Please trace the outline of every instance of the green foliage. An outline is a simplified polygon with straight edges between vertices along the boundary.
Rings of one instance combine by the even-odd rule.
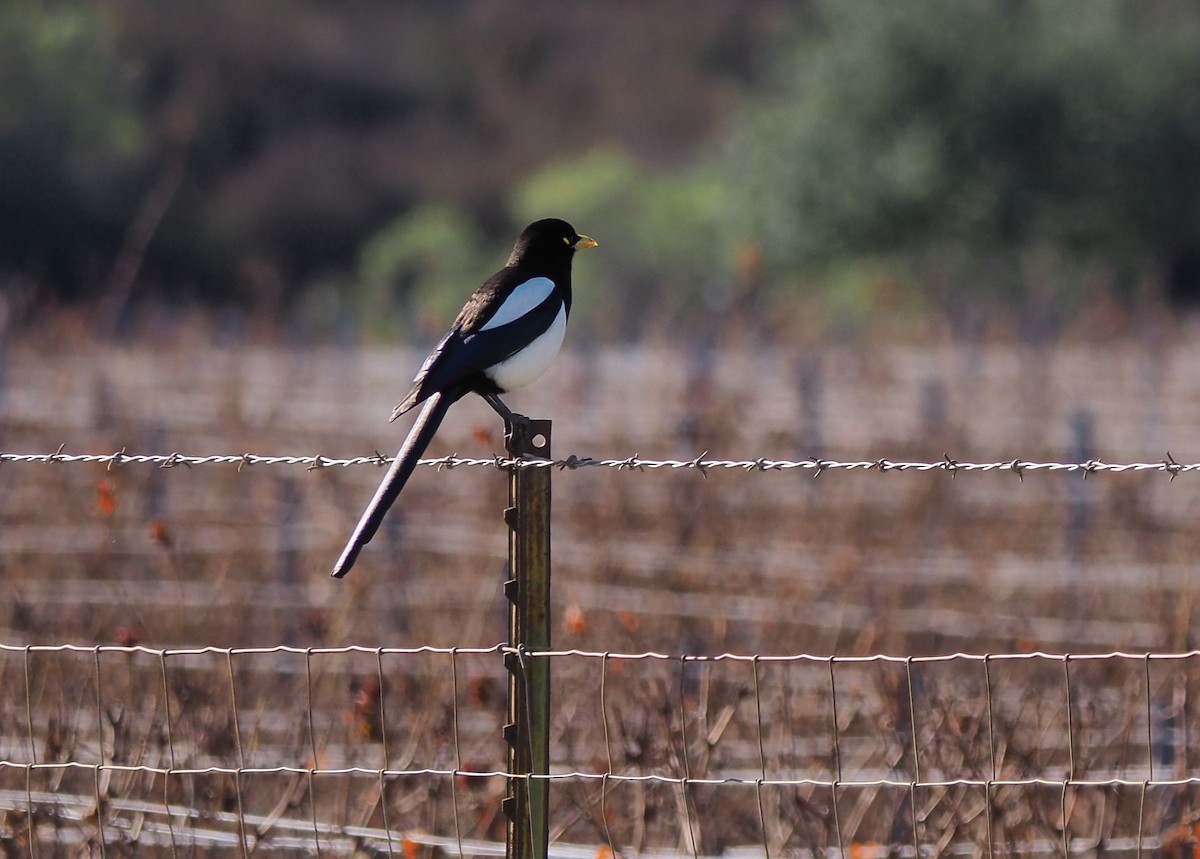
[[[0,6],[0,284],[8,271],[20,270],[34,300],[42,296],[77,297],[86,291],[85,278],[101,276],[115,253],[130,214],[127,179],[137,173],[137,161],[144,152],[144,126],[126,89],[110,31],[102,13],[91,4],[14,0]]]
[[[106,150],[125,156],[137,154],[141,140],[141,128],[134,107],[121,84],[119,66],[109,22],[92,4],[48,3],[31,0],[13,0],[0,9],[0,137],[29,137],[65,150],[97,153]]]
[[[763,283],[804,284],[805,300],[777,291],[801,313],[814,306],[851,316],[875,305],[876,291],[935,301],[952,292],[1027,298],[1047,271],[1063,283],[1144,281],[1148,272],[1200,272],[1200,7],[1189,0],[903,0],[829,0],[635,4],[618,23],[600,6],[558,18],[504,4],[427,4],[88,3],[83,0],[12,0],[0,8],[0,271],[35,278],[47,296],[94,298],[141,207],[163,175],[163,151],[186,145],[185,173],[148,245],[136,291],[292,307],[308,285],[348,293],[371,330],[384,334],[391,319],[440,329],[474,285],[503,259],[514,230],[535,217],[560,214],[602,242],[601,250],[579,256],[578,312],[624,335],[646,320],[713,314]],[[194,134],[175,134],[190,109],[198,116]],[[766,94],[758,87],[775,57],[775,87]]]
[[[604,144],[653,152],[662,160],[685,160],[756,73],[764,45],[775,41],[777,16],[792,0],[696,4],[691,0],[634,4],[615,18],[603,4],[577,6],[568,16],[517,3],[131,2],[97,3],[86,0],[11,0],[0,5],[0,284],[12,273],[37,282],[46,298],[97,301],[137,214],[151,208],[173,154],[184,161],[183,173],[146,247],[133,295],[259,306],[266,314],[293,308],[306,291],[354,281],[363,245],[399,214],[437,202],[460,215],[496,243],[487,268],[511,238],[505,205],[514,185],[552,159]],[[401,290],[423,305],[428,297],[413,284],[434,274],[404,274]],[[467,280],[448,289],[453,303],[474,284]]]
[[[715,179],[705,174],[663,174],[648,170],[619,149],[596,149],[576,159],[554,163],[529,177],[514,190],[509,212],[510,230],[489,243],[461,208],[450,205],[420,205],[372,236],[361,249],[357,268],[363,318],[375,334],[392,334],[384,320],[405,318],[427,322],[430,330],[446,325],[465,297],[467,291],[502,264],[516,230],[541,217],[562,217],[601,242],[600,251],[580,254],[575,263],[576,279],[589,287],[576,291],[575,316],[614,330],[636,328],[647,305],[677,307],[686,314],[705,288],[727,276],[728,245],[719,234],[723,189]]]
[[[614,331],[634,331],[646,319],[645,307],[672,308],[685,315],[694,312],[706,289],[730,276],[732,249],[719,230],[725,191],[716,178],[703,172],[668,174],[652,171],[616,148],[599,148],[580,157],[551,164],[516,186],[509,207],[510,228],[489,243],[462,208],[449,205],[420,205],[372,236],[363,246],[357,266],[361,307],[368,327],[377,334],[392,334],[384,320],[407,318],[435,330],[446,325],[470,289],[502,264],[516,230],[541,217],[562,217],[602,243],[599,251],[579,254],[575,262],[576,279],[588,287],[575,291],[575,317]]]
[[[813,270],[854,256],[888,254],[929,263],[943,246],[969,249],[959,273],[981,273],[999,253],[1019,257],[1032,249],[1106,254],[1118,263],[1168,257],[1186,247],[1200,248],[1200,70],[1200,10],[1186,3],[1099,0],[1083,5],[1054,0],[1002,3],[917,0],[904,3],[825,3],[820,6],[822,27],[798,45],[780,95],[749,109],[726,164],[731,180],[731,228],[763,241],[770,261],[780,268]],[[989,283],[994,290],[1020,290],[1022,285],[1004,277]]]
[[[691,314],[707,289],[728,278],[732,263],[733,244],[722,231],[721,212],[725,203],[725,187],[716,176],[703,170],[663,173],[639,164],[621,150],[600,147],[576,159],[551,164],[518,186],[512,198],[513,217],[520,222],[549,215],[563,217],[600,242],[600,250],[577,256],[576,268],[592,287],[576,293],[582,314],[604,324],[635,331],[649,306]]]
[[[415,208],[372,236],[364,245],[359,255],[358,270],[361,287],[359,292],[365,327],[372,336],[386,337],[395,334],[395,323],[407,318],[433,330],[445,327],[474,287],[500,265],[470,220],[452,206],[430,204]]]

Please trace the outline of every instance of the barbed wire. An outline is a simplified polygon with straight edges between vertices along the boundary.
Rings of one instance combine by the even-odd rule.
[[[728,459],[708,458],[707,451],[691,459],[651,459],[635,454],[621,459],[571,455],[565,458],[549,459],[529,456],[516,459],[499,455],[488,457],[462,457],[455,454],[419,460],[421,465],[434,468],[485,467],[500,469],[551,468],[559,470],[606,468],[621,470],[692,470],[704,475],[711,470],[758,472],[799,470],[811,472],[814,477],[829,471],[921,472],[940,471],[955,476],[960,473],[1010,472],[1022,480],[1028,472],[1080,473],[1084,478],[1099,473],[1152,472],[1168,474],[1172,480],[1180,474],[1200,471],[1200,463],[1178,463],[1168,451],[1163,460],[1116,463],[1095,459],[1079,462],[1042,461],[1022,458],[981,462],[958,460],[946,455],[941,460],[921,461],[881,458],[872,460],[796,459]],[[254,453],[199,455],[178,453],[162,454],[137,454],[122,450],[111,453],[66,454],[62,445],[55,452],[27,453],[0,452],[0,464],[91,463],[112,467],[145,463],[163,468],[220,465],[246,466],[302,465],[310,470],[366,465],[387,466],[393,459],[378,452],[371,455],[339,458],[320,455],[267,455]]]

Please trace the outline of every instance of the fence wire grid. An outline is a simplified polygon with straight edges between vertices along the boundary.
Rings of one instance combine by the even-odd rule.
[[[991,652],[922,656],[630,652],[560,649],[515,652],[519,659],[549,659],[553,670],[551,855],[571,859],[608,856],[863,859],[968,855],[1192,856],[1200,817],[1200,750],[1194,716],[1200,652]],[[64,844],[95,855],[295,855],[482,856],[503,854],[504,747],[501,740],[508,647],[174,647],[0,643],[0,844],[6,855],[57,856]],[[1200,463],[1082,461],[723,460],[701,455],[693,459],[526,459],[439,457],[422,461],[432,467],[733,471],[1006,473],[1161,473],[1173,478],[1199,470]],[[0,464],[152,465],[162,467],[290,465],[311,468],[387,464],[391,457],[75,454],[54,453],[0,453]]]
[[[553,856],[595,855],[599,844],[624,854],[820,856],[1141,852],[1161,849],[1193,815],[1198,787],[1195,742],[1182,711],[1200,673],[1200,654],[957,654],[933,657],[625,653],[557,650],[518,655],[553,662],[555,708],[552,737]],[[424,844],[455,855],[488,855],[502,849],[495,833],[505,778],[499,740],[503,644],[488,648],[255,648],[44,645],[0,646],[0,678],[6,703],[0,751],[0,800],[7,839],[34,848],[38,841],[193,849],[371,851],[398,855]]]

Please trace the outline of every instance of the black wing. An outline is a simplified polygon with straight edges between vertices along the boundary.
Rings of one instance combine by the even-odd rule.
[[[408,394],[394,409],[391,418],[393,420],[433,394],[464,386],[468,388],[479,382],[478,375],[515,354],[547,330],[554,322],[564,305],[557,289],[529,312],[507,324],[484,330],[479,328],[485,322],[476,314],[464,320],[474,301],[475,295],[451,330],[427,357]],[[476,330],[466,330],[472,323]]]

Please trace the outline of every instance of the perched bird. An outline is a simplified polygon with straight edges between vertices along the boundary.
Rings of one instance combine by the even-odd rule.
[[[385,513],[392,506],[451,405],[471,391],[481,396],[508,422],[513,416],[498,395],[529,384],[545,371],[561,347],[571,306],[571,266],[575,251],[598,246],[596,240],[576,232],[570,224],[557,218],[536,221],[521,233],[505,266],[486,280],[471,296],[450,329],[425,360],[408,393],[392,412],[391,421],[420,404],[425,404],[389,470],[359,522],[330,575],[339,579],[348,572],[364,545],[374,536]]]

